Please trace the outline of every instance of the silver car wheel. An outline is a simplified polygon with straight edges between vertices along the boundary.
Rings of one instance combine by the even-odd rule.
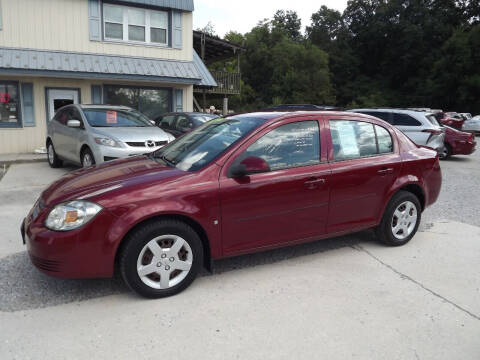
[[[54,153],[53,145],[49,143],[47,151],[49,163],[52,164],[54,163],[55,154]]]
[[[416,207],[414,203],[410,201],[405,201],[400,204],[395,210],[392,218],[391,227],[393,236],[399,240],[403,240],[412,234],[416,226],[418,216]]]
[[[148,242],[142,249],[137,260],[137,273],[142,282],[153,289],[168,289],[177,285],[185,279],[190,271],[193,261],[193,254],[190,245],[182,237],[175,235],[164,235],[155,238]]]
[[[83,155],[83,158],[82,163],[83,167],[87,167],[92,166],[93,162],[91,155],[87,152],[86,151]]]

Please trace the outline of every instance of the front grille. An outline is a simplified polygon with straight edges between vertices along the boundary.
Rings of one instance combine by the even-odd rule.
[[[40,269],[45,271],[52,272],[59,272],[60,270],[60,265],[61,265],[60,261],[50,260],[48,260],[36,257],[32,255],[30,255],[31,260],[34,265]]]
[[[134,147],[146,147],[145,142],[127,142],[127,145]],[[165,141],[158,141],[154,143],[156,147],[165,145],[169,142]]]
[[[105,156],[104,159],[105,162],[115,160],[119,158],[115,157],[109,157]]]

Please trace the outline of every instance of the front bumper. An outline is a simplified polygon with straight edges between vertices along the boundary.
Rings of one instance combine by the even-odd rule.
[[[76,230],[61,232],[49,230],[43,225],[50,209],[46,209],[34,219],[30,213],[22,223],[21,228],[22,238],[32,262],[39,270],[51,276],[66,278],[96,278],[113,276],[116,244],[107,242],[109,228],[116,218],[104,208],[93,220]]]
[[[119,148],[113,147],[109,147],[100,145],[96,145],[93,150],[96,164],[100,164],[107,161],[134,156],[141,155],[155,151],[161,148],[163,146],[149,148],[147,147],[133,147],[126,145],[126,147]]]

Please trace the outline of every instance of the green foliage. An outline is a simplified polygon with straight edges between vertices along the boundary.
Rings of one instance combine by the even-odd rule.
[[[226,34],[225,39],[246,47],[246,52],[241,55],[241,66],[243,83],[242,94],[231,99],[232,107],[240,111],[255,110],[272,104],[289,103],[303,103],[328,104],[348,107],[369,106],[416,107],[429,107],[465,112],[480,113],[480,1],[473,0],[350,0],[343,14],[324,5],[312,15],[310,25],[306,27],[305,37],[301,33],[301,22],[295,12],[280,10],[276,12],[271,20],[265,19],[245,35],[233,32]],[[236,59],[222,64],[225,69],[236,69]]]

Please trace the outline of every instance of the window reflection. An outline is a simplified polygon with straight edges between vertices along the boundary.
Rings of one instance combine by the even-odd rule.
[[[242,158],[250,156],[255,156],[264,159],[269,165],[271,170],[275,170],[318,164],[320,161],[320,147],[318,123],[315,121],[306,121],[283,125],[271,131],[258,140],[248,148]]]

